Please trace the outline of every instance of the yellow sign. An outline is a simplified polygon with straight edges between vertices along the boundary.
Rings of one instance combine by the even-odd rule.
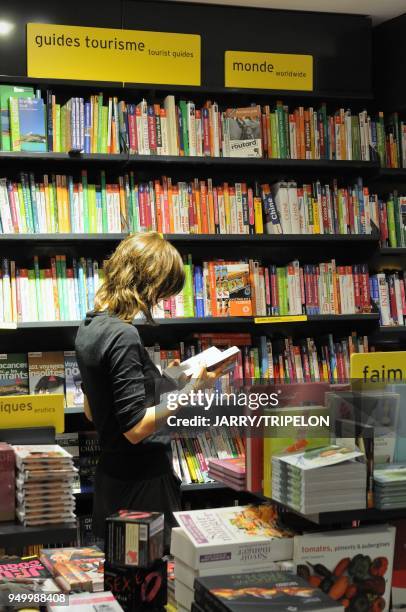
[[[271,323],[287,323],[292,322],[307,321],[307,315],[296,315],[294,316],[282,316],[260,317],[254,317],[254,324]]]
[[[0,397],[0,429],[54,426],[57,433],[64,432],[64,396],[57,394],[44,394],[42,395],[32,395],[6,396]]]
[[[313,91],[313,57],[309,55],[270,53],[238,51],[225,51],[225,87],[231,87],[261,89],[275,89],[309,91]]]
[[[350,374],[351,380],[361,383],[362,385],[370,383],[378,383],[389,384],[406,382],[406,351],[399,351],[397,352],[384,352],[356,353],[351,355],[350,370]]]
[[[200,86],[201,80],[200,35],[188,34],[71,26],[49,24],[27,23],[27,69],[28,77],[80,80],[167,84]]]

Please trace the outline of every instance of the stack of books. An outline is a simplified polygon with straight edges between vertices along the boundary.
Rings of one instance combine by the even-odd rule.
[[[280,571],[255,571],[251,572],[196,578],[194,586],[195,598],[191,608],[192,612],[204,612],[208,610],[215,610],[219,612],[255,612],[260,609],[278,612],[302,612],[308,610],[312,612],[344,612],[344,606],[330,597],[318,588],[309,586],[303,578],[296,574]]]
[[[17,476],[16,481],[17,517],[24,526],[31,526],[62,523],[70,523],[75,524],[75,499],[73,493],[73,481],[77,470],[74,466],[72,458],[60,445],[24,445],[20,446],[13,446],[16,458]]]
[[[194,597],[194,582],[197,577],[260,570],[265,565],[272,569],[279,569],[277,562],[291,560],[293,551],[293,532],[280,525],[275,508],[268,503],[257,506],[241,506],[180,512],[174,513],[180,527],[172,530],[171,553],[175,558],[175,595],[179,611],[190,610]]]
[[[239,491],[245,490],[246,479],[245,456],[237,458],[219,459],[209,459],[209,470],[208,472],[209,476],[215,480],[223,483],[232,489]]]
[[[382,510],[397,508],[406,508],[406,465],[392,465],[390,466],[379,466],[374,472],[374,496],[375,506]]]
[[[64,592],[69,593],[75,591],[99,592],[104,590],[104,576],[103,572],[104,554],[96,545],[82,548],[70,547],[65,548],[45,549],[41,550],[41,561],[53,576],[56,583]]]
[[[273,499],[292,508],[299,513],[310,515],[325,512],[366,508],[367,471],[365,462],[356,460],[364,454],[357,450],[338,445],[330,445],[291,455],[273,456],[272,461],[272,493]]]

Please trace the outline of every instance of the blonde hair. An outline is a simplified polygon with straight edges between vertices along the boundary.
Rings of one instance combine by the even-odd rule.
[[[144,233],[133,234],[124,239],[104,265],[104,280],[95,297],[95,311],[106,310],[127,322],[131,322],[141,310],[149,322],[153,322],[151,310],[161,299],[165,299],[175,295],[182,290],[185,279],[185,274],[182,258],[177,250],[157,232],[148,232]]]

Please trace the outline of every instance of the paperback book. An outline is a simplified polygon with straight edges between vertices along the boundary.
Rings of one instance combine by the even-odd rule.
[[[25,395],[29,394],[28,365],[26,353],[2,353],[0,356],[0,396],[15,395]]]
[[[29,387],[31,394],[64,394],[65,373],[63,352],[57,351],[52,352],[28,352]]]

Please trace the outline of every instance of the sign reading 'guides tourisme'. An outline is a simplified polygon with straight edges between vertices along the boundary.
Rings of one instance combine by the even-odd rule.
[[[309,55],[288,54],[240,51],[225,51],[225,87],[261,89],[273,89],[307,91],[313,91],[313,57]]]
[[[201,35],[189,34],[157,32],[57,25],[51,24],[27,23],[27,71],[29,77],[40,78],[166,84],[199,86],[201,82]]]

